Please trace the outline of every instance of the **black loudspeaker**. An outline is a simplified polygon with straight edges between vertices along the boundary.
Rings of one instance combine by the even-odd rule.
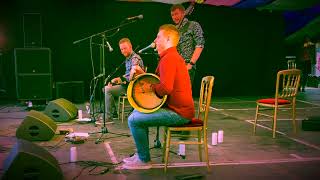
[[[312,117],[308,117],[307,119],[302,120],[302,129],[305,131],[320,131],[320,116],[310,116]]]
[[[50,49],[46,48],[16,48],[14,52],[15,58],[15,69],[16,83],[17,99],[22,100],[35,100],[42,99],[47,100],[52,99],[52,79],[51,60],[51,56]]]
[[[51,65],[51,52],[49,48],[15,48],[15,60],[16,72],[19,74],[46,74],[51,73],[52,70]]]
[[[62,122],[69,121],[76,118],[78,110],[78,108],[71,102],[63,98],[60,98],[49,102],[45,109],[45,113],[55,121]]]
[[[52,76],[50,75],[24,75],[20,76],[17,76],[17,98],[21,100],[25,100],[44,99],[52,99],[52,83],[51,85],[52,80]]]
[[[84,101],[84,85],[83,81],[69,81],[67,82],[56,82],[56,98],[64,98],[72,102],[81,103]]]
[[[24,43],[24,47],[42,47],[42,18],[40,13],[27,13],[23,14],[23,29]]]
[[[54,135],[57,128],[57,126],[55,122],[49,117],[43,113],[37,111],[31,110],[27,115],[16,131],[16,137],[20,139],[23,139],[31,141],[43,141],[50,140]]]
[[[27,180],[38,180],[43,179],[58,180],[63,179],[63,175],[61,170],[56,159],[47,151],[41,147],[25,140],[18,139],[16,144],[13,147],[9,155],[4,162],[4,173],[2,179],[5,180],[13,179],[18,180],[22,179]]]

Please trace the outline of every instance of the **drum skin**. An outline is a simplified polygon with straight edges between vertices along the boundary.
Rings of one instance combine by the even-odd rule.
[[[129,83],[127,90],[127,92],[128,100],[132,107],[139,111],[140,112],[147,113],[151,113],[159,109],[165,102],[167,98],[167,95],[161,98],[160,99],[150,87],[152,84],[156,84],[160,82],[160,80],[158,76],[154,74],[150,73],[145,73],[139,75],[133,80]]]

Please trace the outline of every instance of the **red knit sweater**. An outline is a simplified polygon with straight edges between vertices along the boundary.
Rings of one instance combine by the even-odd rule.
[[[166,102],[167,107],[183,117],[190,120],[194,117],[195,113],[190,80],[187,68],[186,67],[184,59],[178,54],[176,47],[171,47],[160,54],[160,60],[158,66],[156,70],[156,74],[160,77],[160,83],[153,86],[154,89],[157,95],[161,97],[165,95],[169,95]]]

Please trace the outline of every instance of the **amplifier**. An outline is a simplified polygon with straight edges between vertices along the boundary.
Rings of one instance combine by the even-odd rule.
[[[84,82],[82,81],[68,81],[66,82],[56,82],[56,98],[64,98],[74,103],[82,103],[84,100]]]

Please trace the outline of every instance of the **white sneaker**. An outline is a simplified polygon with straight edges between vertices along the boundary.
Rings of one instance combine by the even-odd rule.
[[[123,164],[122,168],[127,169],[150,169],[152,166],[151,161],[147,162],[144,162],[139,159],[140,158],[135,158],[133,161]]]
[[[133,161],[138,158],[138,154],[136,152],[133,156],[126,158],[125,157],[122,161],[125,163],[129,163]]]

